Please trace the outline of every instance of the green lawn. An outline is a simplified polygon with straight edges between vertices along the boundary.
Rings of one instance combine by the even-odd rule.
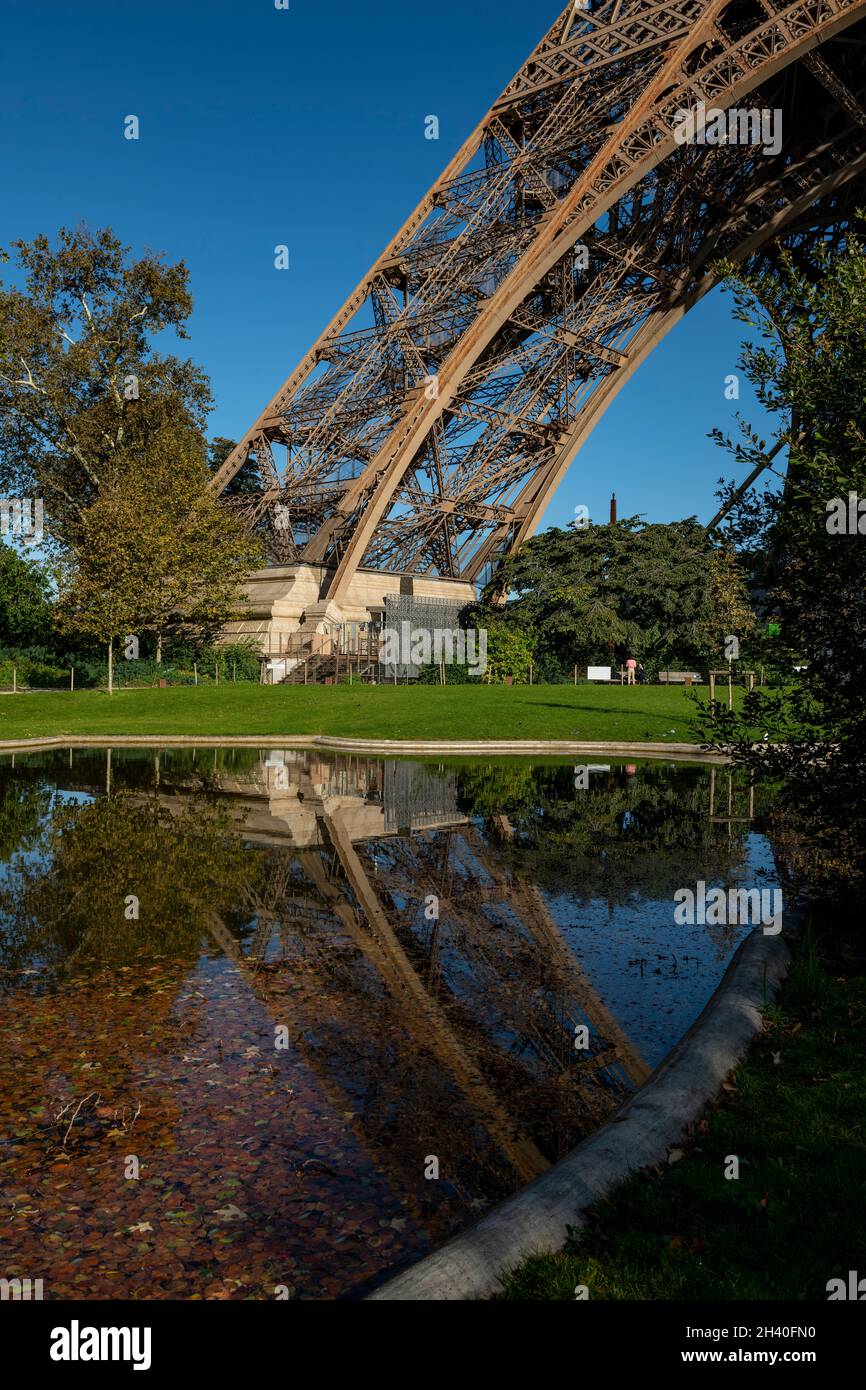
[[[685,689],[661,687],[540,686],[536,687],[474,686],[430,687],[354,686],[266,687],[239,685],[117,691],[113,696],[97,692],[0,695],[0,739],[54,735],[283,735],[318,734],[344,737],[466,739],[697,742],[694,705]]]
[[[684,1157],[674,1165],[662,1164],[627,1181],[593,1209],[589,1225],[575,1229],[565,1251],[531,1258],[508,1282],[503,1297],[513,1300],[574,1301],[577,1286],[586,1286],[592,1300],[827,1300],[827,1281],[862,1267],[866,1232],[866,1082],[863,1065],[863,1027],[866,1016],[866,981],[861,941],[852,934],[840,942],[835,922],[824,938],[824,970],[814,957],[808,936],[796,957],[779,1005],[767,1010],[765,1029],[731,1079],[718,1107],[713,1107],[682,1146]],[[723,1175],[729,1154],[741,1159],[740,1179],[727,1181]]]

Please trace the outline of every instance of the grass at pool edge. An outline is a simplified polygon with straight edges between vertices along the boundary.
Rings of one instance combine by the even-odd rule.
[[[623,1301],[827,1300],[827,1282],[862,1268],[866,1238],[866,1082],[862,1041],[866,1002],[862,946],[852,934],[840,940],[824,934],[817,949],[809,930],[795,945],[791,968],[777,1004],[765,1010],[765,1025],[715,1103],[681,1143],[682,1158],[635,1174],[588,1211],[588,1225],[573,1229],[564,1251],[530,1257],[505,1283],[501,1299],[516,1301],[574,1301],[578,1287],[586,1287],[590,1300]],[[726,1180],[723,1170],[730,1154],[741,1158],[739,1179]]]

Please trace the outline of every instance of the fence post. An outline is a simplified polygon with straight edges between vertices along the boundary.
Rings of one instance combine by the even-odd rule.
[[[194,661],[194,684],[197,688],[198,682],[197,663]]]
[[[74,667],[72,667],[70,673],[70,692],[74,694]]]
[[[13,666],[13,694],[17,693],[17,667]]]

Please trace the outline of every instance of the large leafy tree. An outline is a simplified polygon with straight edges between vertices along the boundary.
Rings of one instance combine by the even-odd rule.
[[[532,633],[537,656],[562,667],[608,661],[612,647],[656,664],[721,660],[726,636],[743,633],[753,621],[742,572],[736,562],[709,539],[697,521],[688,520],[665,525],[647,525],[633,517],[613,525],[550,530],[531,540],[501,565],[483,598],[489,603],[498,591],[511,595],[501,617]]]
[[[260,549],[207,490],[209,472],[231,449],[230,440],[215,440],[207,459],[203,427],[211,399],[207,379],[191,361],[157,351],[154,339],[166,330],[183,340],[192,305],[185,265],[168,265],[151,252],[136,260],[110,230],[62,229],[54,247],[43,237],[13,245],[18,271],[17,284],[0,288],[0,486],[45,498],[50,539],[64,560],[57,622],[65,632],[106,644],[111,668],[114,640],[125,635],[155,634],[158,655],[163,632],[181,628],[196,635],[213,633],[232,615],[243,575],[260,560]]]
[[[144,615],[142,606],[143,594],[136,569],[126,564],[128,514],[121,494],[114,485],[105,488],[99,500],[84,514],[79,546],[59,568],[59,599],[54,612],[55,623],[61,633],[101,644],[107,648],[109,693],[113,692],[114,644],[119,637],[134,634]]]
[[[113,640],[126,635],[154,634],[159,652],[162,636],[168,631],[211,636],[230,618],[237,607],[242,581],[260,559],[260,544],[204,489],[206,463],[199,439],[192,431],[165,428],[150,440],[144,469],[121,469],[117,479],[107,484],[84,515],[82,541],[64,575],[57,614],[61,627],[107,644],[111,668]]]
[[[863,770],[866,759],[866,518],[858,514],[858,502],[866,497],[866,251],[853,234],[839,254],[822,241],[796,260],[782,252],[775,268],[756,275],[730,269],[739,318],[752,329],[752,343],[743,350],[740,366],[754,384],[760,402],[778,420],[773,447],[746,424],[738,441],[717,436],[752,473],[767,462],[776,445],[787,445],[789,462],[784,487],[748,493],[733,507],[728,524],[731,537],[762,561],[762,579],[788,651],[797,658],[784,695],[757,692],[749,698],[741,721],[721,711],[718,737],[734,746],[737,757],[758,772],[784,778],[787,806],[795,812],[811,843],[810,872],[825,893],[839,894],[866,879],[866,799],[863,795]],[[769,745],[755,750],[750,737],[755,723],[771,736]],[[840,532],[836,520],[841,511],[847,522]]]
[[[128,470],[142,467],[154,436],[174,426],[202,431],[211,396],[206,376],[189,360],[155,349],[154,338],[166,331],[183,340],[192,305],[185,264],[168,265],[153,252],[136,259],[110,229],[97,231],[61,229],[55,246],[44,236],[13,243],[9,257],[17,265],[16,284],[0,284],[0,491],[45,498],[50,538],[63,548],[81,541],[84,515],[106,486],[118,484]]]

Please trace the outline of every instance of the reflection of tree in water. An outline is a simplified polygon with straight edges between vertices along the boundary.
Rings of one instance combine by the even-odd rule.
[[[221,777],[250,778],[261,764],[261,752],[254,748],[187,748],[149,749],[119,747],[110,749],[111,783],[131,791],[153,791],[164,777],[186,782],[189,790],[207,791]],[[78,791],[95,796],[103,794],[106,786],[106,749],[76,748],[74,750],[52,749],[19,756],[14,765],[0,756],[0,788],[26,784],[38,785],[46,794],[55,784],[67,791]]]
[[[151,799],[142,800],[125,793],[85,803],[55,802],[38,835],[30,838],[37,855],[14,861],[0,884],[0,950],[6,971],[38,963],[50,973],[79,966],[142,965],[157,957],[172,956],[185,968],[195,959],[212,914],[229,914],[242,906],[248,884],[258,868],[258,855],[246,849],[230,832],[230,818],[219,806],[197,802],[185,803],[175,815]],[[137,919],[129,898],[138,899]]]
[[[460,804],[468,815],[481,819],[514,873],[553,893],[569,892],[583,899],[600,896],[615,905],[637,895],[670,900],[678,887],[724,875],[743,864],[748,825],[742,824],[730,831],[710,822],[706,769],[643,765],[634,777],[622,768],[592,775],[588,790],[576,790],[573,768],[508,766],[465,769],[460,776]],[[748,795],[748,779],[734,774],[738,799]],[[508,817],[513,834],[502,838],[496,823],[503,814]]]
[[[52,790],[41,780],[32,782],[24,781],[10,763],[0,762],[0,862],[6,861],[16,854],[30,851],[38,841],[42,823],[48,812],[52,801]]]
[[[65,1289],[67,1298],[97,1285],[105,1298],[113,1288],[105,1270],[124,1269],[124,1291],[136,1288],[158,1298],[164,1281],[185,1282],[180,1255],[191,1243],[163,1230],[144,1248],[134,1249],[123,1228],[152,1215],[150,1203],[187,1184],[212,1211],[209,1168],[178,1147],[188,1116],[200,1114],[203,1104],[196,1074],[181,1059],[205,1026],[206,999],[194,991],[180,1004],[212,913],[242,908],[246,886],[259,861],[228,833],[227,821],[220,809],[188,803],[175,816],[148,799],[143,803],[125,794],[89,803],[54,803],[35,845],[38,856],[12,862],[0,885],[0,938],[3,962],[11,972],[4,1007],[4,1050],[0,1060],[0,1133],[15,1136],[0,1157],[0,1190],[30,1193],[39,1218],[22,1224],[11,1202],[2,1201],[8,1257],[23,1267],[44,1269],[49,1287]],[[123,1154],[142,1155],[143,1182],[123,1185]],[[123,906],[130,893],[141,899],[140,919],[126,919]],[[22,971],[35,965],[38,988]],[[70,1214],[70,1184],[75,1184],[77,1203]],[[210,1235],[201,1229],[195,1239],[207,1246]]]

